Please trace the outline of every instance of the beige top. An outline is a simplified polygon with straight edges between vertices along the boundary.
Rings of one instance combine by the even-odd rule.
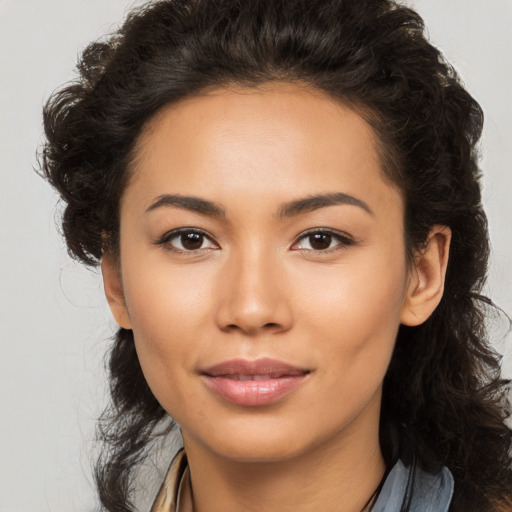
[[[172,461],[168,471],[151,509],[151,512],[193,512],[189,469],[186,454],[182,448],[177,454]]]

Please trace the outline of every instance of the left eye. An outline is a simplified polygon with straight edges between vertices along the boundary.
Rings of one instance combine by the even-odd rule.
[[[205,249],[214,249],[218,248],[216,244],[213,243],[211,239],[202,232],[193,230],[180,230],[182,231],[175,232],[165,236],[161,243],[166,245],[171,250],[187,252],[195,251]]]
[[[313,232],[310,232],[302,236],[292,248],[296,250],[302,250],[325,251],[340,246],[344,246],[351,245],[353,242],[349,238],[333,232],[325,231],[317,231]]]

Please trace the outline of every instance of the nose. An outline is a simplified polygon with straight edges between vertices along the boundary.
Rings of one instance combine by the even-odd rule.
[[[220,291],[220,299],[217,304],[216,316],[217,323],[220,329],[226,332],[241,332],[247,335],[252,336],[264,333],[278,333],[287,331],[291,328],[293,321],[291,304],[282,263],[279,259],[279,255],[266,251],[258,250],[246,255],[233,254],[225,264],[219,284]]]

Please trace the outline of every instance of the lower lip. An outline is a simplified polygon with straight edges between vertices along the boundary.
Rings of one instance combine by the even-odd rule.
[[[207,375],[203,375],[204,380],[209,389],[227,401],[237,405],[253,407],[267,405],[276,402],[294,390],[303,383],[308,374],[302,374],[295,376],[282,376],[284,377],[265,380],[254,380],[242,381],[231,379],[224,377],[215,377]]]

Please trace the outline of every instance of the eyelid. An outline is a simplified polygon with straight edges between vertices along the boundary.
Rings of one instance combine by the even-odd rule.
[[[343,249],[356,244],[357,242],[354,238],[346,233],[330,228],[325,228],[320,227],[309,229],[297,236],[291,247],[292,250],[318,253],[319,254],[323,254],[338,250]],[[325,249],[314,249],[294,248],[294,246],[298,245],[301,241],[315,234],[322,234],[329,235],[338,240],[339,242],[336,246]]]
[[[158,239],[154,244],[162,247],[167,250],[172,252],[194,254],[198,252],[220,248],[218,244],[209,233],[201,229],[193,227],[180,227],[167,232]],[[170,244],[170,241],[186,233],[193,233],[201,235],[211,243],[214,247],[202,248],[191,250],[182,249],[174,247]]]

